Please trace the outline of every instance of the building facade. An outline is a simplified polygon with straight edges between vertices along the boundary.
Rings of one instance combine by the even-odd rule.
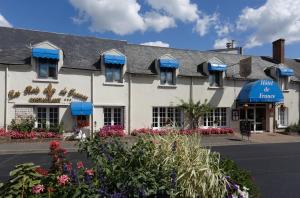
[[[105,125],[123,125],[127,132],[140,128],[160,128],[165,126],[186,127],[185,117],[181,109],[177,107],[181,100],[206,101],[210,104],[213,110],[202,118],[201,124],[205,127],[230,127],[239,132],[241,121],[250,121],[252,132],[272,132],[282,130],[291,124],[298,123],[299,119],[300,61],[284,58],[284,40],[280,39],[273,43],[273,57],[247,56],[224,51],[210,51],[204,52],[189,50],[155,47],[129,44],[125,41],[120,41],[18,29],[0,27],[0,127],[7,127],[12,121],[30,117],[36,118],[36,128],[53,128],[61,125],[65,131],[73,131],[76,127],[84,125],[88,131],[97,131]]]

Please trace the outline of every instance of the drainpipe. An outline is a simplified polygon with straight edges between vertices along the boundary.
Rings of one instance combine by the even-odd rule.
[[[193,78],[191,75],[191,77],[190,81],[191,79],[190,84],[190,101],[194,100],[193,99]]]
[[[7,125],[8,109],[8,65],[6,65],[5,72],[5,106],[4,111],[5,115],[4,116],[4,121],[5,129],[6,131],[8,126]]]
[[[94,73],[95,72],[91,71],[91,103],[94,104],[94,88],[93,90],[94,85],[93,87],[94,81]],[[94,110],[94,106],[93,104],[93,109],[92,109],[93,111],[91,117],[91,135],[93,139],[94,136],[94,113],[93,115]]]
[[[128,134],[132,133],[131,132],[131,73],[128,73]]]

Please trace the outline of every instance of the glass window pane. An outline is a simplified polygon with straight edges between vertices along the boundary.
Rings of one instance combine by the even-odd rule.
[[[57,76],[57,65],[49,64],[49,77],[56,78]]]
[[[164,85],[162,84],[166,84],[166,80],[167,76],[166,78],[166,72],[163,70],[161,70],[160,75],[161,84]]]
[[[121,80],[121,67],[119,66],[115,66],[114,69],[113,73],[113,77],[114,81],[116,81],[120,82]]]
[[[108,82],[112,82],[113,80],[113,71],[111,66],[106,66],[105,70],[106,80]]]
[[[167,82],[169,85],[173,85],[174,84],[173,81],[173,72],[171,71],[169,71],[166,73],[167,75],[166,79],[167,77]]]
[[[39,64],[39,77],[46,78],[48,77],[48,64]]]

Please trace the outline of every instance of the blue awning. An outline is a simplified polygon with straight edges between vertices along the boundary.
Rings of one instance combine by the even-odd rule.
[[[49,49],[37,48],[33,48],[32,51],[32,57],[37,58],[42,58],[57,59],[58,61],[59,57],[59,50]]]
[[[173,59],[159,59],[160,67],[165,68],[173,68],[178,69],[179,67],[179,62],[177,60]]]
[[[241,103],[282,103],[284,99],[282,92],[276,82],[272,80],[256,80],[258,81],[251,82],[245,85],[240,92],[237,98],[237,101]]]
[[[278,70],[277,69],[279,76],[293,76],[294,74],[294,70],[290,68],[286,67],[279,67],[277,68]]]
[[[105,54],[104,57],[104,63],[107,64],[117,64],[124,65],[125,63],[125,56],[117,55],[111,55]]]
[[[211,71],[225,71],[227,67],[227,65],[226,64],[222,64],[212,63],[208,62],[208,70]]]
[[[91,115],[93,112],[93,104],[90,102],[72,102],[71,105],[71,113],[73,116],[84,115]]]

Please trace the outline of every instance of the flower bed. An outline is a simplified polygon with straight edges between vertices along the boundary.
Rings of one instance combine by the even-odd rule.
[[[98,134],[99,137],[122,137],[126,135],[124,129],[124,127],[120,125],[114,125],[112,126],[105,126],[102,128],[100,130]]]
[[[11,131],[5,131],[5,129],[0,129],[0,137],[4,137],[12,139],[39,139],[56,138],[61,138],[61,135],[58,134],[53,132],[34,132],[36,131],[31,132],[27,132]]]
[[[135,136],[144,135],[166,135],[170,133],[178,133],[184,135],[191,135],[195,134],[206,135],[212,135],[229,134],[233,134],[234,132],[235,131],[231,128],[210,128],[204,129],[206,128],[190,129],[175,130],[165,129],[154,129],[146,128],[142,128],[140,129],[136,129],[132,131],[131,135]]]

